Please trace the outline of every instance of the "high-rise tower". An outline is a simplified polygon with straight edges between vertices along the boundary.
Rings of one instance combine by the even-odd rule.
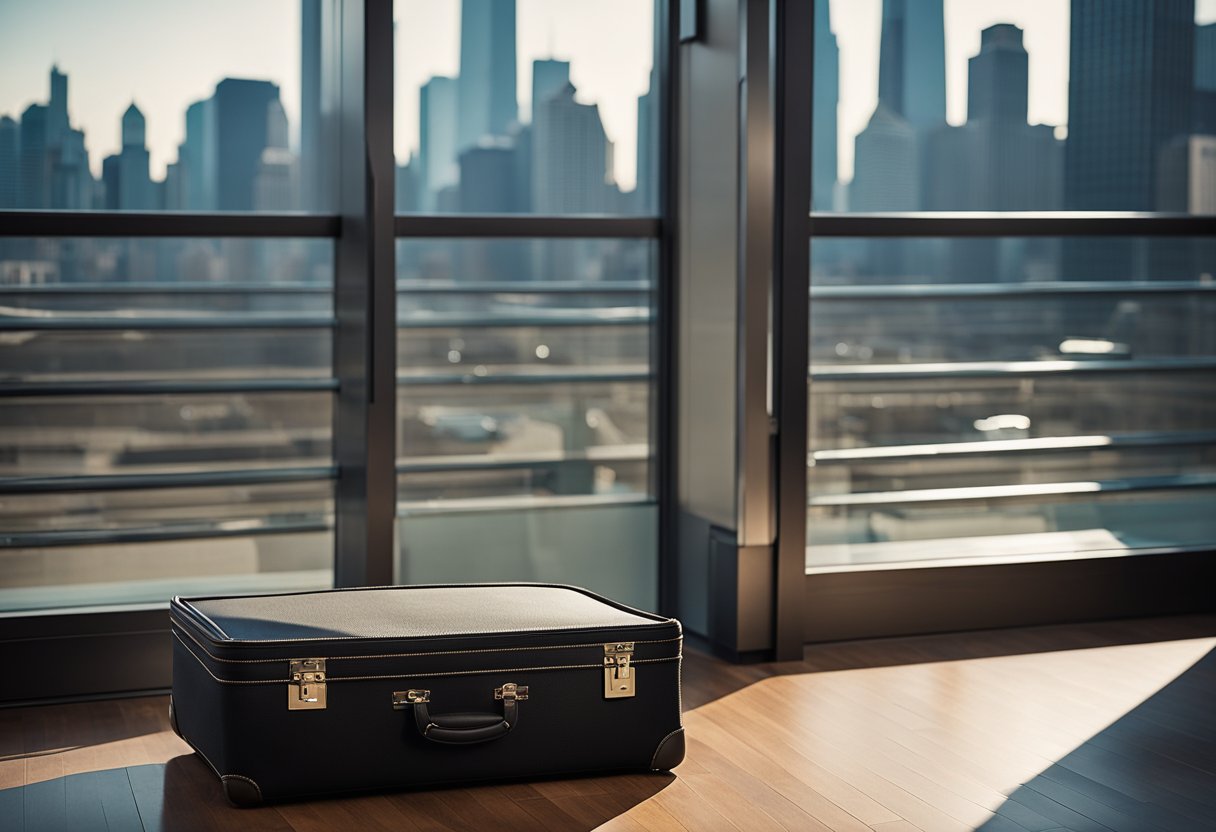
[[[838,128],[837,123],[839,99],[839,49],[830,25],[829,0],[815,0],[813,71],[812,200],[812,210],[832,211],[838,174]]]
[[[879,98],[892,112],[901,116],[917,129],[936,128],[945,122],[945,65],[943,0],[883,0],[879,81]]]
[[[461,0],[461,37],[459,105],[457,151],[476,144],[481,137],[506,135],[511,124],[519,119],[516,93],[516,0]]]

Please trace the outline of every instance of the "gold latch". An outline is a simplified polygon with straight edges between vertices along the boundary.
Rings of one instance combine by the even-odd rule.
[[[326,660],[321,658],[290,660],[290,680],[288,686],[288,709],[293,710],[325,709],[327,703]]]
[[[636,690],[636,673],[631,664],[634,648],[634,642],[604,643],[604,698],[621,698],[634,697]]]
[[[497,700],[517,700],[522,701],[528,699],[528,686],[521,686],[514,683],[507,683],[500,687],[494,689],[494,698]]]
[[[406,691],[397,691],[392,693],[392,707],[396,710],[405,710],[409,705],[420,704],[425,704],[430,702],[431,691],[423,689],[410,689]]]

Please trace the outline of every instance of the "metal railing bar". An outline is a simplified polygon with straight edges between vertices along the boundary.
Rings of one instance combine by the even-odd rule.
[[[582,463],[634,462],[647,461],[652,457],[646,445],[632,446],[589,449],[584,451],[562,451],[522,455],[453,455],[428,458],[414,458],[399,460],[396,466],[397,474],[514,470]]]
[[[341,221],[339,215],[325,214],[233,212],[229,213],[198,213],[99,211],[20,210],[0,212],[0,237],[119,237],[142,238],[165,237],[196,238],[334,238],[340,233]]]
[[[449,215],[397,215],[393,226],[397,238],[628,238],[657,239],[661,231],[661,220],[657,217],[639,217],[604,215],[566,216],[546,216],[518,214],[486,215],[453,214]]]
[[[1093,237],[1116,236],[1166,237],[1211,237],[1216,226],[1216,217],[1203,215],[1139,212],[918,212],[896,213],[816,213],[810,213],[810,237],[861,238],[885,238],[908,237],[937,238],[986,237]]]
[[[1216,474],[1181,474],[1162,476],[1130,477],[1116,480],[1051,483],[1026,483],[991,486],[981,486],[817,495],[808,500],[810,507],[841,507],[929,503],[1065,496],[1081,494],[1142,492],[1147,491],[1195,489],[1216,487]]]
[[[1056,282],[950,284],[892,284],[860,286],[846,285],[811,285],[810,298],[817,300],[898,300],[977,299],[1017,297],[1064,296],[1119,296],[1170,294],[1197,294],[1216,293],[1216,282],[1188,281],[1126,281],[1079,282],[1060,281]]]
[[[195,471],[187,472],[35,477],[12,477],[0,478],[0,495],[118,491],[152,489],[236,486],[328,481],[336,477],[337,466],[249,469],[219,471]]]
[[[87,283],[54,283],[23,285],[0,285],[0,295],[197,295],[236,295],[305,294],[328,295],[333,293],[332,284],[313,281],[304,283],[222,282],[144,282]],[[509,293],[536,294],[633,294],[651,292],[655,287],[654,283],[647,280],[564,281],[528,280],[488,281],[467,281],[402,280],[397,282],[398,292],[417,294],[486,294]]]
[[[197,295],[227,294],[246,295],[279,294],[333,294],[332,284],[313,281],[302,283],[224,282],[174,282],[142,281],[136,282],[49,283],[25,285],[12,284],[0,285],[0,294],[33,295]]]
[[[1149,432],[1109,435],[1050,437],[1004,440],[984,440],[927,444],[868,447],[812,451],[808,456],[808,463],[820,465],[975,455],[1052,453],[1059,452],[1100,450],[1106,448],[1188,447],[1216,444],[1216,431],[1197,431],[1193,432]]]
[[[487,385],[535,385],[585,383],[645,382],[653,379],[653,374],[647,371],[614,371],[610,372],[579,371],[575,372],[512,373],[478,375],[471,373],[453,373],[428,375],[416,374],[399,374],[397,380],[400,386],[435,386],[458,385],[468,386]]]
[[[332,530],[332,524],[326,520],[317,519],[291,522],[235,521],[210,524],[185,524],[151,528],[64,530],[0,534],[0,549],[47,548],[70,546],[121,544],[183,540],[225,538],[282,534],[325,532]]]
[[[808,376],[812,381],[911,380],[947,378],[998,378],[1012,376],[1023,377],[1172,371],[1216,371],[1216,357],[1194,358],[1131,359],[1123,360],[1054,360],[1032,361],[954,362],[838,366],[812,365]]]
[[[72,316],[53,316],[38,317],[8,316],[0,317],[0,331],[70,331],[165,330],[180,331],[203,330],[272,330],[295,329],[328,329],[336,327],[336,318],[329,316],[290,315],[276,316],[236,314],[176,317],[128,315],[113,315],[92,317]]]
[[[594,327],[625,325],[631,326],[651,323],[654,315],[648,310],[621,314],[615,313],[605,314],[599,310],[588,310],[587,314],[574,314],[567,311],[560,315],[520,315],[508,314],[475,316],[466,314],[406,317],[397,319],[398,329],[437,329],[457,327]]]
[[[400,294],[505,294],[509,293],[528,294],[635,294],[648,293],[655,288],[651,281],[552,281],[530,280],[460,282],[418,281],[398,281],[397,288]]]
[[[409,516],[519,510],[622,506],[642,506],[657,505],[655,498],[644,494],[588,494],[584,495],[521,495],[497,497],[439,499],[416,501],[401,500],[397,503],[398,516]]]
[[[85,396],[127,396],[150,395],[296,393],[336,391],[339,381],[335,378],[311,378],[225,379],[192,381],[164,379],[119,381],[11,382],[0,383],[0,398],[23,398]]]

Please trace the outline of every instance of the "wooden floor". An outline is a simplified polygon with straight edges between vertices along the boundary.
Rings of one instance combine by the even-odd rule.
[[[228,807],[213,776],[167,728],[165,697],[156,697],[0,711],[0,829],[9,830],[408,830],[632,830],[848,830],[884,832],[1107,830],[1190,832],[1216,828],[1216,617],[1189,617],[867,642],[808,648],[804,662],[738,667],[687,650],[684,695],[690,755],[674,774],[634,775],[396,794],[241,810]]]

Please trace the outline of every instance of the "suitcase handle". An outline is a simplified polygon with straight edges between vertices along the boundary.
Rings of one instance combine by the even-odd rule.
[[[519,701],[528,698],[528,687],[508,683],[494,691],[495,698],[502,701],[502,714],[484,713],[460,713],[433,715],[429,712],[430,691],[410,690],[404,699],[413,709],[415,724],[425,739],[444,744],[472,744],[490,741],[503,737],[519,723]]]

